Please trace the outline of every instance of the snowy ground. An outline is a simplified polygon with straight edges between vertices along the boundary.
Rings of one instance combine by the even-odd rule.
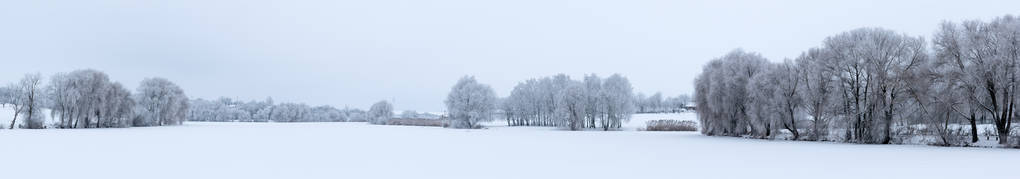
[[[576,132],[534,127],[492,127],[482,130],[460,130],[429,127],[375,126],[362,123],[208,123],[191,122],[183,126],[116,129],[36,130],[0,130],[0,170],[5,178],[217,178],[505,178],[509,179],[532,178],[813,178],[969,178],[1015,176],[1016,162],[1020,160],[1020,151],[1009,149],[971,148],[948,148],[912,145],[862,145],[810,142],[774,141],[725,137],[706,137],[693,132],[588,131]],[[639,116],[634,119],[656,119],[662,116]]]

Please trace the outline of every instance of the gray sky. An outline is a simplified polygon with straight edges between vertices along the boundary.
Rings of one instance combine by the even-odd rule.
[[[85,68],[99,69],[133,89],[143,77],[160,76],[179,83],[191,97],[212,98],[224,96],[246,99],[262,99],[271,95],[275,100],[364,108],[379,100],[396,99],[395,108],[442,112],[442,102],[453,83],[462,75],[474,75],[482,82],[492,85],[500,96],[506,96],[515,84],[529,78],[565,73],[577,78],[586,73],[597,73],[604,76],[617,72],[629,77],[637,91],[648,93],[660,91],[669,96],[692,92],[693,79],[706,61],[737,48],[758,52],[775,61],[794,57],[804,50],[819,45],[826,36],[859,27],[882,27],[913,35],[929,37],[941,20],[987,19],[1019,11],[1020,1],[901,1],[893,2],[864,0],[844,1],[790,1],[576,0],[297,0],[279,1],[257,0],[177,0],[167,1],[101,0],[83,1],[18,0],[0,3],[0,84],[15,81],[28,72],[40,72],[45,75]]]

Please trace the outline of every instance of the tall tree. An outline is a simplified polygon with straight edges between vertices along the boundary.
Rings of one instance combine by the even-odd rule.
[[[389,102],[385,101],[380,101],[374,104],[373,104],[368,112],[369,122],[372,124],[382,125],[386,125],[388,121],[394,116],[393,110],[393,106]]]
[[[831,57],[826,50],[816,48],[812,48],[799,56],[796,60],[798,71],[800,72],[799,77],[802,82],[800,95],[804,102],[805,108],[811,117],[811,138],[815,140],[825,140],[826,136],[829,135],[828,131],[830,118],[833,116],[832,105],[834,91],[833,86],[838,82],[832,79],[835,75],[835,69],[827,65]]]
[[[924,42],[921,38],[898,34],[892,31],[878,28],[860,28],[827,38],[824,43],[827,50],[831,50],[835,62],[830,64],[833,68],[842,70],[837,74],[842,82],[838,87],[844,94],[843,102],[849,107],[844,109],[852,119],[848,121],[853,130],[850,131],[851,140],[864,143],[890,143],[892,134],[892,129],[898,105],[904,101],[903,93],[905,89],[905,83],[900,74],[917,67],[926,57]]]
[[[801,109],[803,101],[799,93],[801,80],[793,62],[788,59],[785,63],[769,65],[764,72],[759,74],[752,78],[750,88],[753,105],[754,116],[757,126],[751,129],[759,129],[763,130],[763,137],[771,137],[772,125],[774,124],[790,132],[793,136],[792,140],[798,140],[800,137],[800,133],[797,123],[797,114]]]
[[[492,119],[493,112],[496,106],[496,95],[490,86],[478,83],[474,77],[470,76],[465,76],[458,81],[452,88],[445,102],[448,112],[451,126],[455,128],[474,128],[479,127],[479,122],[488,121]]]
[[[1007,144],[1014,118],[1018,114],[1016,109],[1017,89],[1020,85],[1017,79],[1020,75],[1020,20],[1013,16],[1005,16],[994,19],[990,22],[974,21],[966,21],[959,25],[951,23],[944,23],[936,34],[935,46],[937,57],[943,62],[955,67],[960,87],[967,95],[972,108],[982,111],[986,115],[977,115],[965,110],[964,115],[969,117],[968,121],[976,121],[976,116],[984,116],[989,117],[993,120],[1000,144]],[[976,133],[976,127],[972,127],[972,133]],[[971,122],[971,126],[976,126],[976,122]]]
[[[768,62],[765,58],[758,54],[737,49],[721,57],[711,61],[704,67],[703,72],[696,80],[696,99],[699,115],[699,120],[702,125],[702,133],[708,135],[719,135],[738,136],[750,133],[751,125],[748,112],[751,101],[748,85],[751,78],[763,71]]]
[[[41,75],[36,73],[37,74],[27,74],[16,84],[12,84],[9,88],[12,94],[12,103],[15,109],[15,114],[12,120],[9,128],[12,129],[16,126],[18,117],[20,113],[25,113],[26,127],[34,129],[42,128],[41,122],[38,121],[40,116],[36,116],[40,109],[41,93],[40,91],[42,78]]]
[[[169,80],[162,78],[148,78],[143,80],[137,90],[137,93],[135,98],[138,103],[137,111],[139,116],[134,122],[134,126],[149,126],[178,125],[182,124],[187,117],[187,110],[189,107],[188,98],[181,88]]]

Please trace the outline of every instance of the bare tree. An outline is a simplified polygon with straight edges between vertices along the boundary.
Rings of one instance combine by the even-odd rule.
[[[848,135],[852,141],[867,143],[891,143],[892,127],[896,115],[897,105],[904,101],[903,94],[905,84],[899,75],[918,66],[926,57],[924,49],[924,41],[920,38],[898,34],[892,31],[878,28],[861,28],[830,37],[825,40],[825,49],[830,50],[832,54],[834,69],[840,69],[838,74],[842,84],[837,86],[843,93],[844,112],[852,119],[847,121],[852,129]]]
[[[943,23],[936,35],[935,46],[937,57],[940,62],[956,68],[952,72],[959,89],[963,91],[969,103],[969,107],[959,107],[955,108],[971,123],[972,142],[976,133],[976,118],[982,116],[991,118],[994,123],[1000,144],[1007,144],[1013,120],[1018,114],[1016,110],[1017,90],[1020,84],[1016,79],[1020,77],[1018,73],[1020,62],[1020,20],[1012,16],[1004,16],[988,22],[976,21],[966,21],[959,25],[949,22]],[[975,114],[975,111],[983,111],[984,115]]]
[[[43,128],[39,120],[39,116],[36,116],[40,109],[41,93],[40,91],[42,78],[40,74],[36,73],[37,74],[26,74],[24,78],[21,79],[19,83],[10,85],[9,88],[12,94],[11,98],[12,100],[12,104],[15,110],[14,120],[12,119],[9,129],[13,129],[16,125],[19,114],[24,113],[26,121],[26,127],[34,129]]]
[[[833,85],[837,82],[831,77],[836,76],[834,67],[826,65],[831,57],[826,50],[814,48],[802,54],[796,59],[797,66],[799,73],[802,89],[800,93],[801,97],[804,101],[807,112],[811,117],[812,124],[810,137],[814,140],[824,140],[828,136],[829,120],[832,116],[832,100],[834,93]]]
[[[750,114],[751,134],[759,137],[768,138],[775,137],[774,131],[785,129],[792,134],[792,139],[796,140],[800,139],[801,134],[797,124],[798,118],[798,113],[802,111],[802,105],[803,101],[799,93],[801,80],[799,73],[795,65],[792,61],[788,60],[783,63],[777,64],[769,64],[764,67],[762,73],[759,73],[750,79],[748,87],[751,105],[748,108]]]

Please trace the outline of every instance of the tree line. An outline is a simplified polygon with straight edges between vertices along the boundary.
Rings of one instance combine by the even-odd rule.
[[[616,73],[605,79],[593,74],[587,75],[581,80],[572,80],[568,75],[560,74],[554,76],[528,80],[519,84],[514,88],[509,96],[502,100],[500,108],[509,126],[558,126],[567,128],[571,130],[579,130],[585,128],[599,128],[603,130],[608,130],[620,128],[623,122],[629,120],[631,115],[635,112],[633,89],[628,79]]]
[[[746,136],[769,138],[785,135],[794,140],[828,140],[880,144],[899,143],[912,138],[929,139],[940,145],[967,145],[979,141],[979,127],[991,125],[999,144],[1008,146],[1014,118],[1020,115],[1016,109],[1020,74],[1020,20],[1008,15],[989,21],[944,22],[938,27],[930,44],[921,37],[911,36],[880,28],[859,28],[826,38],[820,47],[811,48],[796,58],[777,63],[770,62],[757,53],[735,50],[708,63],[697,78],[695,100],[704,135]]]
[[[490,86],[479,82],[472,76],[464,76],[453,85],[444,102],[447,110],[446,115],[439,117],[447,127],[465,129],[481,128],[481,123],[491,121],[497,116],[504,116],[509,126],[555,126],[575,130],[587,128],[599,128],[603,130],[619,129],[623,121],[627,121],[635,111],[635,97],[629,80],[621,75],[616,74],[604,79],[595,75],[586,75],[583,81],[571,80],[568,75],[560,74],[555,76],[528,80],[517,85],[507,98],[499,98]],[[374,104],[367,113],[370,124],[387,125],[394,115],[392,103],[381,101]]]
[[[188,112],[188,121],[195,121],[218,122],[363,122],[367,121],[365,112],[361,110],[348,108],[340,109],[329,105],[317,106],[311,106],[301,103],[282,103],[276,104],[271,97],[261,101],[245,101],[222,97],[216,100],[207,100],[199,98],[191,100],[192,105]]]
[[[686,111],[691,108],[689,105],[692,99],[689,95],[683,94],[673,97],[664,97],[661,92],[654,93],[656,94],[646,96],[645,94],[639,92],[635,98],[636,113],[677,113]]]
[[[0,89],[0,102],[6,106],[10,105],[14,112],[14,117],[7,128],[12,129],[18,125],[18,119],[22,120],[20,127],[29,129],[56,128],[103,128],[145,126],[180,125],[186,118],[186,111],[189,105],[187,96],[181,88],[168,80],[161,78],[147,78],[143,80],[133,94],[119,83],[110,80],[109,75],[97,70],[85,69],[64,73],[59,73],[52,76],[47,84],[43,84],[43,77],[39,74],[28,74],[17,83],[13,83]],[[47,120],[43,108],[49,109],[49,116],[55,119]]]

